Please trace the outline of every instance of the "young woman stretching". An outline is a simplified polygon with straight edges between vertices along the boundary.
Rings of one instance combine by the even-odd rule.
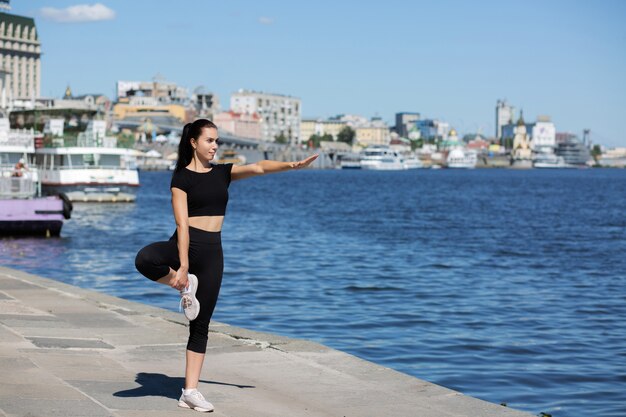
[[[177,229],[168,241],[153,243],[140,250],[136,258],[136,269],[151,280],[168,285],[180,291],[182,307],[186,316],[190,321],[186,357],[185,387],[179,400],[178,406],[206,412],[214,410],[213,405],[205,399],[197,389],[207,345],[209,323],[217,301],[223,275],[223,257],[221,243],[221,231],[228,200],[228,188],[231,181],[272,173],[308,167],[318,155],[296,162],[261,161],[257,163],[240,166],[229,164],[212,164],[219,144],[218,130],[214,123],[205,119],[200,119],[186,125],[183,130],[178,152],[178,160],[171,182],[172,204]]]

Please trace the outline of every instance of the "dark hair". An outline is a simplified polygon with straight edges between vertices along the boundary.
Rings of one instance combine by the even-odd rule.
[[[198,119],[191,123],[187,123],[183,129],[178,149],[178,158],[174,172],[178,172],[190,164],[193,159],[193,149],[190,142],[191,139],[197,139],[201,134],[203,128],[213,128],[217,129],[217,126],[211,121],[207,119]]]

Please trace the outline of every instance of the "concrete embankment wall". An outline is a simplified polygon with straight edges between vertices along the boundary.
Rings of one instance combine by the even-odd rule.
[[[188,329],[182,314],[124,300],[0,266],[0,391],[0,416],[152,416],[191,415],[192,411],[176,408],[184,378],[184,353]],[[529,414],[479,400],[360,359],[315,343],[237,328],[219,323],[212,323],[206,360],[199,388],[217,409],[212,415],[233,417],[284,416],[420,416],[523,417]]]

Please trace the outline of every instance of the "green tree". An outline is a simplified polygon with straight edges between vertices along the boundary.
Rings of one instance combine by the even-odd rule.
[[[597,144],[595,145],[594,145],[591,151],[591,155],[597,163],[598,158],[602,155],[602,153],[601,146]]]
[[[132,133],[121,133],[117,135],[117,141],[118,147],[125,148],[132,148],[135,144],[135,139]]]
[[[328,141],[333,141],[333,136],[329,134],[320,135],[314,134],[312,135],[311,135],[309,139],[309,143],[312,148],[319,148],[321,143],[321,142]]]
[[[283,132],[280,133],[280,134],[275,137],[275,143],[284,144],[285,144],[288,142],[287,138]]]
[[[314,134],[309,137],[309,146],[312,148],[318,148],[321,141],[321,137],[319,135],[315,134]]]
[[[355,132],[351,127],[347,126],[343,127],[337,136],[337,141],[343,142],[352,145],[355,137]]]
[[[504,138],[503,144],[506,150],[507,149],[511,149],[513,148],[514,138],[510,137],[506,137],[508,138]]]
[[[411,140],[410,145],[411,143],[411,150],[414,151],[417,149],[422,148],[424,144],[424,140],[420,138],[420,139],[415,140]]]

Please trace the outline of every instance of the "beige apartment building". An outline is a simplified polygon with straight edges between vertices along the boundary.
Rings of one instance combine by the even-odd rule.
[[[26,17],[0,12],[0,107],[6,108],[17,100],[29,100],[33,101],[40,96],[41,74],[41,47],[33,18]]]
[[[160,104],[157,99],[150,97],[132,97],[128,103],[116,103],[113,108],[114,117],[118,120],[137,118],[174,117],[181,122],[187,121],[187,110],[182,104]]]
[[[365,126],[361,127],[355,127],[355,142],[359,145],[364,147],[372,145],[388,145],[390,141],[390,132],[388,126]]]
[[[311,136],[316,135],[322,136],[326,134],[333,136],[333,140],[337,140],[339,132],[348,125],[345,121],[337,120],[306,119],[308,120],[302,120],[300,129],[301,133],[302,141],[308,141]]]
[[[256,113],[261,118],[262,130],[262,140],[272,142],[280,135],[284,135],[288,142],[292,144],[300,143],[303,139],[300,132],[301,122],[301,100],[295,97],[283,95],[252,91],[242,89],[231,95],[230,108],[233,112],[252,115]]]

